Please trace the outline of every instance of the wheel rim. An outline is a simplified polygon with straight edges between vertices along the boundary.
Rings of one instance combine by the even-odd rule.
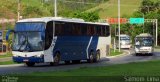
[[[56,54],[56,56],[54,58],[54,64],[57,65],[58,65],[60,60],[59,55],[60,54]]]
[[[58,56],[55,56],[54,61],[55,62],[59,62],[59,60]]]

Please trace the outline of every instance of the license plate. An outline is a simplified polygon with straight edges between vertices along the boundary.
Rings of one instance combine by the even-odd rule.
[[[30,61],[27,59],[22,60],[25,62],[26,62]]]
[[[141,53],[145,54],[146,53],[148,52],[146,51],[141,51]]]

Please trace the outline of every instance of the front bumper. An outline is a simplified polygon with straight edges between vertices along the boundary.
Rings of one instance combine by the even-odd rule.
[[[137,54],[152,54],[154,52],[150,51],[136,51]]]
[[[44,62],[44,58],[42,57],[14,57],[13,55],[12,59],[13,57],[13,61],[18,63],[29,62],[39,63]]]
[[[131,48],[131,45],[121,45],[121,48],[129,48],[127,49]]]

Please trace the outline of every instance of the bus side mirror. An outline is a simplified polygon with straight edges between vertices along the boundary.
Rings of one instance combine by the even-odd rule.
[[[6,41],[10,40],[9,39],[10,33],[15,33],[15,31],[13,30],[8,30],[6,34]]]

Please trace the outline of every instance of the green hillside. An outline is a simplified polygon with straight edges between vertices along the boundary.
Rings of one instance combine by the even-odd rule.
[[[61,0],[57,0],[58,2],[58,14],[59,16],[70,17],[73,13],[78,11],[82,12],[87,11],[87,12],[94,11],[98,11],[101,18],[113,17],[117,17],[117,0],[97,0],[76,0],[78,1],[72,0],[64,0],[66,1]],[[53,16],[53,0],[47,0],[50,2],[46,2],[42,3],[42,0],[21,0],[21,11],[20,9],[21,14],[24,18],[48,16]],[[17,0],[0,0],[0,18],[17,18]],[[130,16],[133,12],[137,10],[140,5],[140,2],[143,0],[121,0],[121,15],[123,16],[125,15]],[[83,3],[78,3],[78,2],[82,2]]]
[[[21,3],[20,10],[20,15],[24,17],[23,18],[39,17],[54,16],[54,0],[20,0],[20,5]],[[96,0],[76,0],[78,1],[72,0],[57,0],[58,16],[61,16],[68,17],[75,12],[80,11],[80,12],[83,11],[87,10],[102,3],[103,2],[109,1],[107,0],[98,1]],[[0,0],[1,3],[0,4],[1,5],[0,8],[0,18],[15,18],[16,20],[18,4],[18,0]]]
[[[118,5],[118,0],[109,0],[108,2],[101,4],[100,5],[95,7],[88,10],[87,11],[87,12],[94,11],[98,11],[101,18],[116,17],[117,17],[118,13],[117,15],[118,10],[118,6],[117,3]],[[128,16],[132,15],[133,12],[138,10],[138,9],[140,5],[142,0],[120,0],[121,2],[121,16]]]

